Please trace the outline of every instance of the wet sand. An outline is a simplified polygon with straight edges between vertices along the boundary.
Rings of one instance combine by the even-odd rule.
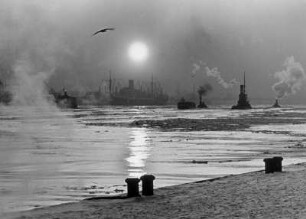
[[[214,179],[156,189],[154,196],[120,199],[104,199],[86,200],[78,202],[49,207],[11,214],[4,215],[0,218],[51,218],[160,218],[306,218],[306,212],[305,206],[306,200],[306,187],[305,183],[306,175],[306,163],[284,167],[281,173],[266,174],[262,171],[253,172]]]

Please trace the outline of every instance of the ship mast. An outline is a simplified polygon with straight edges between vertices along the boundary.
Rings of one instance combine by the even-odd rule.
[[[244,93],[246,93],[246,85],[245,74],[245,70],[244,72]]]
[[[153,78],[153,74],[152,72],[151,83],[151,90],[152,98],[154,95],[154,83]]]
[[[112,84],[111,71],[109,71],[109,94],[111,94],[112,90]]]

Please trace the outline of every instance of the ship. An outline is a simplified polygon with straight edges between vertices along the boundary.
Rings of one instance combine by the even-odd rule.
[[[248,100],[248,97],[246,93],[246,88],[245,71],[244,73],[244,82],[241,86],[240,84],[240,91],[239,98],[237,102],[237,105],[232,106],[232,109],[241,109],[243,110],[248,109],[252,109],[252,107]]]
[[[3,104],[8,105],[12,100],[12,95],[7,89],[4,83],[0,80],[0,104]]]
[[[72,96],[68,95],[67,91],[64,88],[62,93],[60,92],[56,92],[56,91],[52,89],[51,88],[49,92],[52,97],[53,95],[54,101],[58,107],[63,108],[69,108],[74,109],[78,108],[78,103],[77,98]]]
[[[107,105],[109,104],[109,93],[107,92],[103,92],[102,89],[103,87],[101,86],[103,85],[99,86],[98,90],[94,91],[90,91],[86,92],[84,96],[82,96],[79,98],[80,104],[85,105],[94,105],[98,106]]]
[[[153,78],[152,77],[151,85],[151,89],[149,90],[143,90],[142,87],[138,88],[136,88],[134,84],[134,80],[129,80],[129,84],[128,87],[125,87],[118,90],[117,87],[113,93],[112,88],[112,82],[111,77],[109,81],[110,97],[110,104],[113,105],[139,106],[156,105],[163,105],[167,104],[168,99],[168,95],[166,95],[160,85],[159,83],[153,82]]]
[[[280,108],[281,106],[280,107],[278,99],[275,99],[275,103],[273,104],[272,108]]]
[[[180,109],[192,109],[196,108],[196,104],[195,103],[191,101],[187,101],[183,98],[181,98],[181,99],[177,104],[177,108]]]

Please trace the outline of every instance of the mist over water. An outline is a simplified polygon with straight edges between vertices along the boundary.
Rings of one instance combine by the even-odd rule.
[[[0,105],[0,212],[16,211],[83,199],[92,196],[120,194],[126,192],[125,177],[138,177],[148,172],[156,176],[156,187],[171,185],[262,169],[265,156],[285,155],[284,164],[305,162],[305,124],[296,124],[306,117],[306,107],[288,107],[276,109],[256,105],[255,100],[272,102],[275,96],[281,99],[283,106],[287,102],[305,104],[305,88],[306,44],[305,40],[306,0],[258,0],[254,1],[236,0],[157,0],[153,1],[133,0],[96,0],[86,1],[64,0],[0,0],[0,79],[13,96],[10,105]],[[114,81],[124,84],[129,79],[134,79],[137,86],[149,91],[151,78],[159,82],[165,91],[175,100],[196,91],[212,103],[207,110],[196,110],[178,111],[175,106],[145,107],[82,106],[74,110],[58,108],[49,92],[52,87],[57,91],[65,89],[79,96],[108,86],[109,71]],[[154,128],[129,126],[134,120],[162,120],[175,118],[211,120],[210,131],[197,131],[180,129],[164,130],[160,127]],[[214,106],[215,103],[236,102],[239,92],[238,84],[243,82],[242,73],[246,72],[248,97],[255,108],[248,111],[231,111],[229,106]],[[141,64],[133,62],[128,55],[128,49],[132,42],[143,42],[148,48],[148,59]],[[214,122],[224,118],[233,127],[239,126],[238,118],[261,120],[261,124],[250,124],[250,128],[221,130],[222,123]],[[91,36],[101,28],[116,28],[109,32]]]
[[[1,5],[0,61],[1,65],[1,80],[8,81],[16,63],[25,57],[36,72],[53,72],[47,81],[49,86],[57,90],[64,88],[81,93],[98,89],[102,79],[107,79],[110,69],[113,73],[113,77],[120,79],[150,80],[152,72],[170,95],[177,95],[176,89],[179,85],[181,92],[190,93],[193,79],[190,75],[194,67],[195,60],[202,60],[207,66],[207,74],[196,75],[196,88],[205,82],[211,83],[214,88],[211,99],[221,99],[235,93],[236,89],[225,89],[217,83],[231,86],[236,83],[233,79],[241,82],[242,74],[246,70],[250,97],[258,98],[273,98],[274,95],[270,88],[275,82],[273,74],[279,71],[284,59],[293,55],[304,67],[305,53],[305,34],[303,30],[305,17],[305,2],[301,0],[272,0],[268,2],[264,0],[253,1],[235,0],[230,2],[222,0],[192,1],[188,2],[169,0],[160,0],[144,4],[141,0],[126,1],[118,0],[94,0],[89,2],[66,0],[62,1],[14,0],[10,1],[2,0]],[[146,43],[149,51],[149,57],[145,64],[137,65],[128,58],[128,49],[133,41],[142,41]],[[301,92],[284,99],[290,101],[301,102],[305,89],[301,86]],[[93,32],[106,27],[114,27],[115,31],[92,37]],[[257,89],[257,84],[261,84],[261,89]]]
[[[70,137],[75,135],[74,130],[74,126],[75,122],[71,120],[54,108],[39,107],[26,105],[16,105],[12,106],[0,106],[1,112],[0,116],[1,120],[1,126],[0,130],[1,140],[0,144],[1,156],[0,167],[1,165],[1,191],[2,195],[1,205],[4,211],[9,205],[13,206],[12,210],[16,207],[22,209],[24,204],[30,202],[35,195],[44,193],[42,187],[48,186],[48,179],[56,174],[60,169],[60,164],[63,160],[56,152],[58,148],[62,147],[61,141],[69,141]],[[55,141],[58,143],[51,144]],[[60,137],[58,133],[61,133]]]
[[[77,123],[72,119],[68,117],[55,105],[53,97],[49,93],[46,83],[52,74],[52,68],[49,72],[43,71],[38,72],[39,67],[28,58],[25,57],[15,62],[12,72],[9,88],[12,95],[12,99],[9,105],[0,105],[0,117],[1,121],[0,134],[1,138],[0,143],[1,159],[0,163],[1,169],[1,196],[4,198],[0,200],[1,206],[1,212],[20,210],[27,209],[29,205],[36,206],[40,205],[39,202],[49,205],[56,203],[55,198],[45,200],[44,194],[49,193],[45,190],[54,190],[53,185],[47,182],[54,180],[52,176],[57,175],[61,170],[61,164],[64,160],[62,156],[58,154],[60,148],[76,134],[74,131]],[[41,196],[40,201],[37,200],[37,196]]]
[[[11,88],[12,98],[12,105],[19,106],[35,106],[39,108],[46,108],[48,111],[50,107],[51,108],[56,111],[56,107],[55,106],[54,101],[48,91],[46,85],[47,80],[53,72],[46,73],[48,72],[35,72],[35,71],[29,62],[25,61],[18,61],[14,68],[14,74],[12,80]]]

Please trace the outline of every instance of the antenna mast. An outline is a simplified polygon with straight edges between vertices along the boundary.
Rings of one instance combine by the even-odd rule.
[[[244,94],[246,90],[246,85],[245,74],[245,70],[244,73]]]
[[[112,92],[112,82],[111,73],[111,69],[109,72],[109,94],[113,93]]]
[[[152,72],[151,79],[151,92],[153,98],[154,95],[154,85],[153,74]]]

